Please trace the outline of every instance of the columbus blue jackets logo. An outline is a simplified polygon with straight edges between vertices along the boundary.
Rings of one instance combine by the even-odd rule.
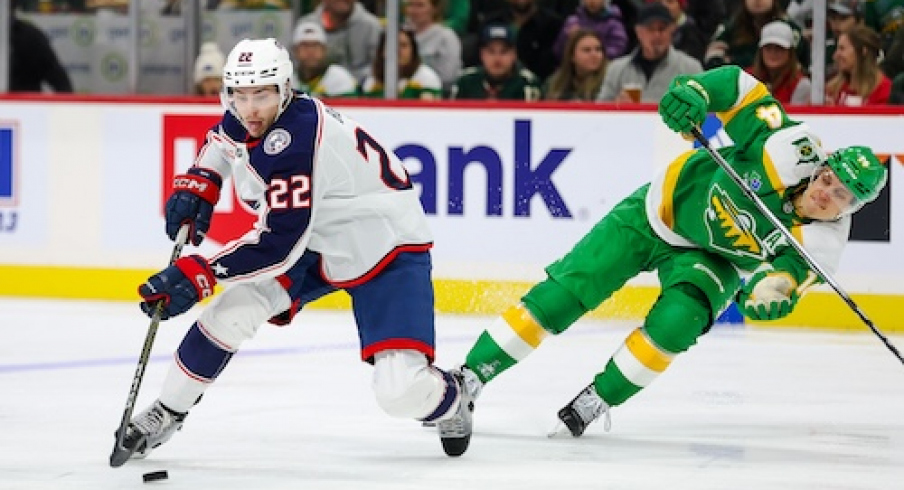
[[[289,132],[284,129],[279,128],[272,131],[266,138],[263,144],[263,149],[266,154],[271,155],[275,155],[281,152],[291,144],[291,136]]]

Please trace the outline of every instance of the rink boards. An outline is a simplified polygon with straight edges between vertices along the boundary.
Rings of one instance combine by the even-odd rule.
[[[336,102],[339,111],[364,123],[374,137],[402,157],[421,196],[435,236],[434,260],[438,311],[494,313],[518,298],[542,275],[544,266],[564,253],[612,206],[650,178],[655,169],[691,146],[662,125],[652,105],[636,108],[590,105],[492,105],[439,103],[427,106],[401,103]],[[163,233],[162,209],[172,175],[190,166],[206,129],[216,122],[221,107],[188,99],[22,98],[0,98],[0,295],[90,299],[136,300],[136,285],[165,264],[171,245]],[[856,223],[854,238],[847,250],[836,278],[881,329],[904,332],[904,321],[894,308],[904,300],[902,214],[893,212],[893,203],[900,202],[904,142],[900,138],[903,116],[885,108],[882,114],[810,112],[794,115],[814,126],[828,148],[863,143],[890,157],[891,182],[885,196]],[[827,289],[810,293],[792,316],[778,324],[861,329],[860,321],[834,293]],[[655,277],[644,274],[593,314],[599,318],[641,318],[657,294]],[[232,193],[223,193],[204,252],[239,235],[254,219]],[[317,302],[320,307],[348,307],[348,299],[342,293]]]

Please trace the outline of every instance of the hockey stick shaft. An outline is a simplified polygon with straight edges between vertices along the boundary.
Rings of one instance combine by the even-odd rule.
[[[845,302],[871,331],[875,334],[900,362],[904,365],[904,357],[890,341],[874,324],[871,320],[859,307],[827,270],[820,265],[803,247],[783,224],[769,209],[736,171],[717,151],[713,149],[709,141],[703,135],[698,127],[693,127],[691,131],[692,135],[704,148],[716,162],[731,178],[749,199],[754,203],[761,213],[777,229],[808,264]]]
[[[116,433],[116,442],[110,457],[110,466],[119,467],[127,461],[130,455],[129,451],[123,447],[126,430],[131,419],[137,397],[149,359],[160,321],[163,305],[162,301],[156,304],[137,364],[119,427]],[[177,234],[174,247],[170,256],[169,265],[173,265],[180,256],[183,248],[187,241],[189,232],[189,225],[183,225]]]

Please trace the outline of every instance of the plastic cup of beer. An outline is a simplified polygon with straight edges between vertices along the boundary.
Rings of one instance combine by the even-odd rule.
[[[638,83],[628,83],[623,86],[623,89],[632,101],[633,102],[637,103],[641,102],[641,98],[643,89],[642,85]]]

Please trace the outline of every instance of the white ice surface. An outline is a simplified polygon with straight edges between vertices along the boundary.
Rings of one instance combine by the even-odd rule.
[[[436,433],[413,421],[393,419],[380,412],[370,392],[370,367],[360,361],[350,312],[304,311],[290,328],[263,327],[255,340],[248,342],[189,417],[183,430],[146,460],[110,469],[108,459],[148,323],[134,304],[59,302],[0,299],[0,489],[140,489],[144,472],[167,469],[170,479],[149,486],[173,489],[431,489],[565,489],[783,489],[904,489],[904,368],[870,332],[850,333],[720,328],[707,335],[649,388],[613,412],[611,433],[596,422],[581,439],[545,437],[555,423],[555,412],[593,378],[633,326],[583,321],[564,334],[547,340],[537,352],[489,385],[478,402],[471,449],[457,460],[443,455]],[[459,363],[489,317],[440,316],[437,321],[437,364],[445,368]],[[197,311],[162,324],[135,412],[155,399],[173,351]],[[892,341],[904,348],[902,336],[891,336]]]

